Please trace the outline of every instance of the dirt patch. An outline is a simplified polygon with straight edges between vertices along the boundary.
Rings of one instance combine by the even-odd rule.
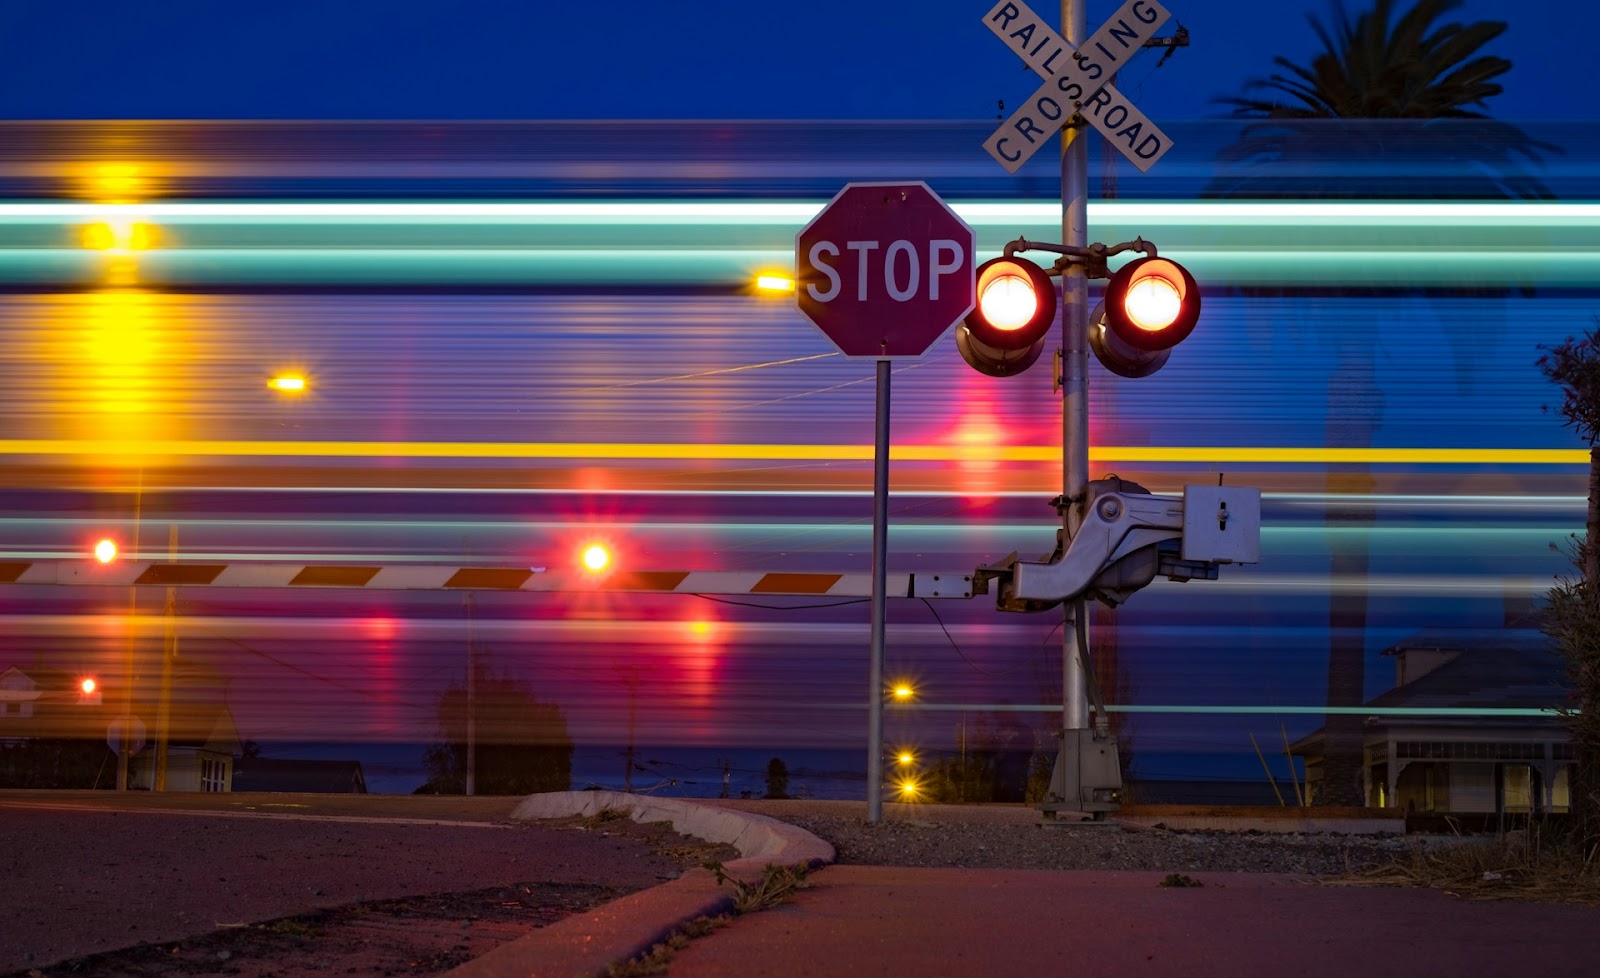
[[[14,972],[14,977],[82,975],[149,978],[156,976],[241,976],[245,978],[271,978],[314,974],[378,976],[435,974],[446,971],[528,931],[599,906],[628,892],[619,888],[530,882],[476,891],[368,902],[223,929],[203,936],[92,955],[42,969]]]

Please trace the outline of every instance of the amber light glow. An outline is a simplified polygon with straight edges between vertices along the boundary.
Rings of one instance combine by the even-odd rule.
[[[155,180],[151,166],[132,162],[101,162],[84,165],[78,169],[78,178],[81,183],[80,189],[83,194],[100,203],[121,204],[151,197],[156,191]]]
[[[85,248],[119,254],[149,250],[155,245],[155,230],[147,223],[124,219],[92,224],[83,229],[81,241]]]
[[[94,548],[94,554],[97,560],[103,564],[109,563],[115,560],[118,554],[117,544],[112,540],[108,538],[97,542]]]
[[[91,678],[84,678],[80,683],[80,691],[85,694],[90,694],[94,693],[97,687],[96,679]]]

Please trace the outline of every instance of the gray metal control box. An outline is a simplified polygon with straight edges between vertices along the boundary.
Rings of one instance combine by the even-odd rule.
[[[1257,563],[1260,559],[1260,490],[1252,487],[1188,485],[1184,487],[1184,518],[1181,555],[1184,560],[1217,563]]]

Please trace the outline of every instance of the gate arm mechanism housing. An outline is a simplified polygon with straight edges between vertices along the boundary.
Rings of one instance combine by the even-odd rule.
[[[1176,580],[1215,579],[1220,563],[1258,563],[1260,548],[1260,491],[1250,487],[1190,485],[1181,496],[1151,494],[1133,482],[1113,477],[1089,482],[1081,523],[1069,541],[1064,531],[1058,531],[1055,552],[1043,561],[1021,561],[1013,554],[997,565],[978,568],[974,581],[976,593],[987,593],[990,581],[998,581],[997,605],[1003,611],[1040,611],[1086,594],[1115,606],[1159,575]]]

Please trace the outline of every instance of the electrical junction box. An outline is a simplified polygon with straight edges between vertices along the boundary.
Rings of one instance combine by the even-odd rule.
[[[1257,563],[1260,559],[1260,490],[1252,487],[1189,485],[1184,487],[1184,509],[1181,556],[1184,560],[1214,563]]]

